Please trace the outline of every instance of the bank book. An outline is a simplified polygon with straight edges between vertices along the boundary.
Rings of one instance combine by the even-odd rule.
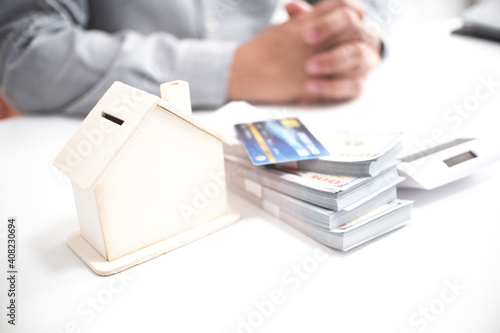
[[[325,133],[314,133],[329,153],[329,156],[318,156],[318,158],[310,159],[296,160],[283,163],[276,162],[276,164],[319,173],[353,176],[362,176],[366,177],[375,176],[388,168],[394,166],[397,162],[397,157],[402,151],[401,133],[357,133],[349,131],[342,131],[338,130]],[[248,154],[242,144],[224,145],[224,154],[248,159]]]
[[[381,172],[397,163],[397,157],[402,151],[401,133],[357,133],[346,131],[335,131],[337,132],[327,133],[323,135],[321,140],[329,152],[329,156],[321,157],[317,159],[305,161],[297,161],[290,165],[300,169],[324,173],[329,173],[354,176],[376,176]]]
[[[396,166],[391,167],[375,177],[359,177],[332,175],[306,171],[283,166],[254,166],[245,159],[225,155],[225,161],[226,175],[241,177],[253,182],[248,185],[249,190],[259,191],[258,184],[303,201],[328,209],[336,211],[351,209],[369,200],[382,190],[386,189],[399,180]]]
[[[331,210],[300,200],[288,195],[274,190],[256,183],[246,178],[232,174],[228,174],[227,178],[228,184],[231,189],[235,188],[240,191],[245,191],[262,201],[274,205],[295,215],[301,219],[305,220],[314,225],[327,229],[334,229],[355,219],[383,205],[391,202],[397,199],[396,186],[399,180],[389,184],[385,187],[374,193],[373,197],[351,209],[336,211]]]
[[[332,248],[344,251],[349,251],[351,249],[408,224],[411,218],[411,211],[412,201],[401,200],[397,199],[389,203],[384,204],[359,217],[352,220],[334,229],[323,228],[311,222],[310,219],[291,212],[264,199],[259,198],[251,193],[231,184],[228,187],[234,192],[266,211],[275,217],[286,223],[320,243]]]
[[[391,167],[397,163],[396,158],[402,150],[401,132],[369,132],[346,130],[339,128],[329,128],[325,131],[324,120],[319,118],[305,117],[304,119],[300,119],[319,143],[328,151],[329,155],[313,159],[302,160],[296,157],[298,161],[285,164],[299,169],[328,174],[355,176],[374,176]],[[247,152],[237,132],[238,124],[245,123],[256,123],[271,119],[279,121],[291,118],[286,110],[278,111],[265,110],[251,105],[245,102],[231,102],[220,109],[204,120],[214,128],[226,136],[233,139],[233,145],[224,145],[224,154],[245,158],[250,164],[252,159]]]

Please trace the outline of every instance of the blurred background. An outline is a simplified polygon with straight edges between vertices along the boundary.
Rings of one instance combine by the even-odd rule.
[[[400,13],[394,17],[394,21],[391,22],[393,32],[404,30],[404,28],[419,24],[458,16],[466,8],[472,5],[487,0],[371,0],[378,1],[400,5],[402,9]],[[0,119],[16,116],[16,112],[7,106],[0,95]],[[281,22],[287,19],[286,13],[283,9],[277,11],[272,21],[275,23]],[[291,0],[280,0],[284,4]]]
[[[398,24],[403,25],[409,25],[432,21],[457,16],[466,8],[476,3],[481,2],[485,0],[399,0],[403,5],[404,9],[398,20]]]

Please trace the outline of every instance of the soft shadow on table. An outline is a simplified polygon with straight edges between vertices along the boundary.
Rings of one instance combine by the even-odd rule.
[[[393,231],[369,241],[346,252],[328,247],[320,243],[291,226],[268,213],[256,205],[235,193],[230,191],[231,201],[235,208],[239,210],[243,217],[248,218],[253,218],[253,217],[264,220],[285,233],[292,235],[302,243],[306,244],[308,247],[313,248],[321,247],[323,251],[327,253],[332,257],[339,259],[345,258],[359,251],[361,251],[366,247],[375,242],[391,235],[395,231]],[[401,229],[401,228],[394,230],[396,231]]]
[[[38,256],[40,263],[44,264],[51,270],[55,272],[67,271],[76,268],[81,269],[83,263],[73,252],[66,243],[67,236],[74,231],[74,223],[70,223],[66,220],[62,220],[54,223],[52,228],[47,228],[35,238],[30,240],[35,255]]]
[[[463,178],[451,183],[442,186],[432,190],[411,189],[407,188],[403,189],[398,188],[398,198],[406,200],[410,200],[414,201],[413,207],[419,208],[438,201],[445,200],[452,196],[465,191],[469,191],[473,188],[491,180],[493,175],[486,171]]]
[[[257,217],[267,221],[284,232],[291,234],[298,239],[312,248],[320,246],[328,253],[332,256],[340,259],[345,258],[358,252],[363,251],[374,243],[381,241],[392,236],[397,232],[408,226],[398,228],[345,252],[327,247],[318,242],[289,225],[261,209],[261,208],[235,193],[231,191],[230,194],[244,217]],[[433,190],[403,189],[398,189],[398,199],[409,200],[414,201],[413,207],[419,208],[438,201],[448,199],[449,197],[471,189],[491,180],[491,173],[486,171],[456,181]],[[247,204],[252,206],[251,210],[246,206]]]
[[[414,201],[413,206],[415,208],[425,207],[427,205],[442,200],[447,200],[449,196],[468,191],[475,187],[491,180],[492,176],[489,172],[484,172],[464,178],[432,190],[408,189],[398,189],[398,199],[409,200]],[[410,224],[391,231],[365,243],[343,254],[346,255],[353,254],[359,251],[363,251],[367,247],[374,242],[381,241],[385,238],[390,237],[399,231],[412,226],[410,220]]]

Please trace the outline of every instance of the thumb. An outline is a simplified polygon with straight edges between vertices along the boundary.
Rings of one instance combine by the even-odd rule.
[[[290,2],[285,6],[285,8],[288,14],[291,19],[295,17],[297,15],[301,13],[308,12],[312,10],[312,6],[304,1],[299,0],[295,0]]]

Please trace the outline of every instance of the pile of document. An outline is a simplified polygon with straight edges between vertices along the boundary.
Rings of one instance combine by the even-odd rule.
[[[402,226],[409,222],[411,215],[411,202],[397,199],[396,186],[400,180],[395,165],[375,176],[369,177],[338,176],[300,170],[281,166],[254,166],[247,160],[225,154],[226,172],[229,189],[255,204],[281,220],[287,223],[326,246],[345,251]]]
[[[396,165],[396,158],[402,150],[401,133],[378,133],[374,134],[358,133],[353,133],[346,131],[333,131],[328,133],[314,133],[319,140],[329,151],[330,155],[328,156],[291,162],[284,164],[298,169],[327,174],[333,173],[348,176],[374,176],[391,166]],[[224,151],[229,155],[245,158],[247,154],[242,144],[235,144],[231,146],[226,146]]]
[[[375,133],[353,133],[342,131],[330,131],[326,133],[317,130],[312,132],[331,155],[312,159],[264,165],[254,165],[241,142],[224,146],[226,173],[229,189],[250,201],[281,220],[326,246],[345,251],[387,233],[408,223],[411,217],[412,201],[398,200],[395,186],[402,180],[398,175],[396,158],[402,149],[400,133],[379,134]],[[221,120],[236,109],[219,115]],[[234,133],[225,131],[225,135],[235,137]],[[239,109],[246,106],[238,105]],[[233,125],[238,122],[233,120]]]

